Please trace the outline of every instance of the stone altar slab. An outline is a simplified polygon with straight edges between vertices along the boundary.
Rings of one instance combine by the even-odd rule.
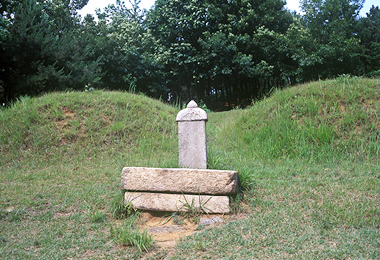
[[[136,167],[124,167],[121,176],[121,188],[125,190],[134,191],[144,191],[170,193],[183,193],[202,194],[219,195],[234,194],[238,192],[238,171],[232,171],[220,170],[198,169],[176,168],[158,168]]]

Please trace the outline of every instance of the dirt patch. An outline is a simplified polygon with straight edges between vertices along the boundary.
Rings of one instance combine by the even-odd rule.
[[[147,230],[148,233],[152,235],[152,238],[156,241],[154,245],[155,249],[151,250],[142,257],[142,259],[168,259],[175,255],[176,251],[174,247],[179,243],[182,238],[189,236],[197,232],[201,232],[206,229],[224,225],[229,222],[240,220],[248,218],[248,214],[240,213],[227,215],[217,214],[207,214],[196,216],[188,216],[177,213],[145,212],[140,216],[139,230]]]
[[[343,103],[339,102],[339,107],[342,113],[345,113],[346,111],[346,107]]]
[[[152,238],[156,241],[155,246],[162,248],[174,247],[179,240],[184,237],[193,234],[198,226],[197,224],[190,221],[184,216],[170,213],[156,212],[145,212],[141,214],[139,228],[141,230],[147,230],[148,233],[152,235]]]
[[[354,133],[357,135],[361,135],[362,133],[362,127],[360,123],[361,122],[358,122],[355,127],[354,129]]]
[[[70,117],[74,117],[74,115],[75,113],[69,109],[67,108],[63,108],[63,112],[64,116]]]
[[[72,111],[68,108],[64,107],[65,108],[60,108],[62,112],[62,115],[57,118],[55,123],[56,127],[60,132],[60,145],[65,145],[71,142],[73,142],[79,139],[82,139],[86,137],[86,130],[83,120],[80,120],[79,124],[77,121],[73,126],[74,119],[75,120],[79,120],[79,115]],[[107,122],[111,119],[107,118],[106,118]],[[109,123],[103,123],[106,125]]]
[[[54,219],[60,218],[63,217],[69,217],[74,214],[79,213],[83,214],[83,212],[78,210],[79,206],[75,206],[77,207],[72,208],[65,212],[57,212],[51,217]]]
[[[162,249],[169,249],[175,246],[180,240],[180,239],[206,229],[221,225],[224,223],[241,219],[245,219],[249,216],[245,214],[224,215],[218,214],[207,214],[196,216],[192,216],[176,213],[146,211],[140,215],[140,223],[138,226],[140,230],[146,230],[150,234],[155,241],[155,246]]]

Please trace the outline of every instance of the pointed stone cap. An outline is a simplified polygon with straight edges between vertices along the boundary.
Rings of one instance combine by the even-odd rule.
[[[187,108],[198,108],[198,107],[197,103],[193,100],[192,100],[188,103]]]
[[[198,107],[197,103],[195,101],[191,100],[188,104],[186,109],[181,110],[177,115],[176,120],[177,122],[182,121],[207,121],[208,119],[207,113],[202,109]]]

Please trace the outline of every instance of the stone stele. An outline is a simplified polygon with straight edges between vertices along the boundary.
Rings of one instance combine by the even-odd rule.
[[[197,106],[196,102],[192,100],[188,103],[187,108],[180,111],[177,115],[176,120],[178,123],[178,134],[179,156],[179,167],[187,168],[202,169],[207,169],[207,162],[206,129],[206,121],[208,120],[207,113],[202,109]]]
[[[217,213],[224,214],[229,213],[229,198],[226,196],[193,195],[183,194],[174,194],[152,193],[130,192],[126,192],[124,202],[126,204],[131,203],[134,209],[139,209],[143,210],[160,211],[187,211],[194,210],[207,213]]]
[[[171,168],[156,168],[134,167],[124,167],[121,176],[121,188],[125,190],[158,192],[204,194],[218,195],[233,194],[237,193],[238,189],[238,171],[199,169]]]

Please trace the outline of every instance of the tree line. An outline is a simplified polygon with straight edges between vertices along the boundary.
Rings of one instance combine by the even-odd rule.
[[[359,12],[363,5],[364,0],[301,0],[302,15],[286,10],[284,0],[156,0],[154,7],[148,11],[139,9],[140,0],[130,0],[131,7],[120,1],[96,12],[97,19],[91,15],[81,17],[77,12],[87,4],[88,0],[1,0],[0,39],[0,92],[1,103],[8,103],[24,94],[32,96],[51,91],[81,90],[93,88],[142,92],[149,96],[173,102],[187,101],[191,99],[204,102],[213,110],[245,105],[268,94],[273,89],[315,80],[347,75],[380,77],[380,11],[378,6],[372,6],[366,17],[360,17]]]

